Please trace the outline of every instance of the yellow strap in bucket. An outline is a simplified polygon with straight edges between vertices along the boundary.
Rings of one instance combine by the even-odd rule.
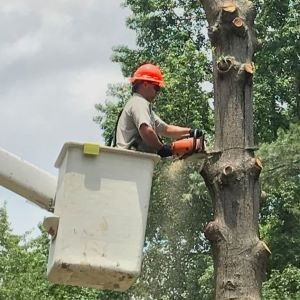
[[[83,153],[87,155],[98,155],[100,152],[100,145],[98,144],[89,143],[85,143],[83,146]]]

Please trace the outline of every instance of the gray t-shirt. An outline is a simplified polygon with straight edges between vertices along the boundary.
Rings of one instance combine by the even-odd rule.
[[[139,129],[142,124],[145,124],[152,127],[159,136],[160,134],[167,124],[164,122],[153,112],[152,107],[150,102],[149,102],[139,94],[135,93],[129,100],[125,106],[121,115],[119,119],[116,134],[116,145],[118,148],[129,149],[134,149],[140,151],[154,153],[155,150],[146,145],[142,140],[139,134]]]

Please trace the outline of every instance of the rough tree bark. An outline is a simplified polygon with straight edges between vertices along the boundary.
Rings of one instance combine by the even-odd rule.
[[[209,34],[213,51],[215,124],[215,143],[214,148],[201,173],[212,197],[214,212],[214,220],[209,223],[205,230],[205,235],[211,242],[213,254],[215,281],[215,299],[261,299],[261,289],[266,264],[270,251],[267,246],[259,237],[258,220],[261,196],[259,177],[262,166],[260,161],[254,155],[253,117],[252,100],[252,77],[254,70],[252,59],[256,41],[253,29],[255,14],[254,6],[250,1],[242,0],[231,1],[209,0],[202,0],[201,2],[205,11],[209,27]]]

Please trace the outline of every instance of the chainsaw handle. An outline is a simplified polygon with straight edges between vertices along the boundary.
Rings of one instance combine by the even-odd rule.
[[[194,138],[194,137],[198,138],[202,137],[203,133],[202,130],[195,128],[197,129],[192,129],[192,127],[189,131],[189,136],[190,138]]]

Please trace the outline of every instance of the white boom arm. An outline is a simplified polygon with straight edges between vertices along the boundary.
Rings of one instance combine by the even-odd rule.
[[[20,195],[44,209],[50,210],[52,207],[56,191],[57,182],[57,178],[43,170],[0,148],[0,185]]]

